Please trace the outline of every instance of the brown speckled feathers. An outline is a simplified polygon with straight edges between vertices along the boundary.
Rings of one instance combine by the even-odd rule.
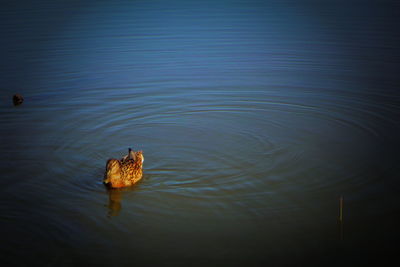
[[[109,186],[113,188],[118,188],[123,187],[130,186],[138,182],[142,178],[143,172],[143,163],[144,159],[142,151],[134,152],[130,150],[127,156],[123,157],[121,160],[113,159],[108,159],[106,166],[106,170],[104,179],[104,183]]]

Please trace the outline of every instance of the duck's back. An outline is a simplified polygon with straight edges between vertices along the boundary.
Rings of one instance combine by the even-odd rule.
[[[126,160],[122,162],[121,171],[121,176],[124,181],[124,183],[128,186],[137,182],[141,179],[143,174],[141,162],[137,161],[136,162],[130,159],[131,160]]]

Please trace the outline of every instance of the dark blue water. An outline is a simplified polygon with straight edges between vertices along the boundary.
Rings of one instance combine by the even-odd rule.
[[[357,265],[395,259],[399,209],[398,182],[400,96],[398,70],[400,60],[398,26],[399,6],[396,2],[366,1],[339,1],[323,3],[310,1],[114,1],[40,1],[29,3],[8,3],[1,8],[0,71],[0,165],[1,169],[0,206],[1,261],[13,265],[71,265],[206,266]],[[101,184],[107,158],[126,155],[128,147],[144,151],[144,179],[133,187],[120,190],[108,190]],[[21,106],[12,106],[12,96],[21,93],[25,100]],[[343,220],[339,220],[339,197],[344,199]]]

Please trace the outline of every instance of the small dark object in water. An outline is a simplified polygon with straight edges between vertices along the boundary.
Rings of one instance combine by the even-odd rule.
[[[22,96],[23,95],[21,95],[17,93],[17,95],[16,93],[13,97],[13,102],[15,106],[22,104],[24,100]]]

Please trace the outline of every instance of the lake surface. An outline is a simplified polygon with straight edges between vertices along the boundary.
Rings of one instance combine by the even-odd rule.
[[[353,266],[376,260],[392,259],[397,252],[399,201],[399,134],[400,98],[398,70],[399,63],[398,4],[378,2],[369,3],[338,1],[334,4],[308,1],[284,2],[250,1],[137,1],[89,2],[36,1],[32,3],[9,4],[0,10],[1,22],[0,164],[1,170],[0,207],[1,261],[11,265],[45,265],[214,266],[349,265]],[[144,152],[144,179],[133,187],[119,190],[107,190],[102,182],[106,159],[125,155],[130,147]],[[25,96],[24,104],[14,107],[10,99],[17,92]],[[344,198],[343,221],[339,220],[339,197]]]

